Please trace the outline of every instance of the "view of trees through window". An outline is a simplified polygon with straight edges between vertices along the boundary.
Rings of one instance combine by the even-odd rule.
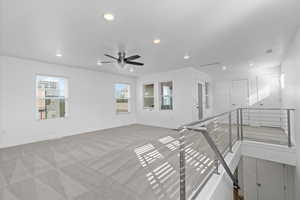
[[[37,76],[36,79],[36,115],[37,119],[42,120],[58,118],[62,118],[66,117],[67,111],[67,105],[66,107],[67,101],[67,80],[63,78],[55,77],[41,76]]]
[[[117,83],[119,84],[115,84],[115,88],[116,106],[116,112],[119,113],[123,113],[130,112],[130,101],[129,103],[130,97],[130,85],[126,84],[125,84]]]

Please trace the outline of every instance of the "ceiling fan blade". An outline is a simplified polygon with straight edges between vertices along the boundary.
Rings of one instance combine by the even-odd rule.
[[[113,59],[117,60],[119,59],[115,57],[107,54],[103,54],[106,56]]]
[[[125,63],[133,65],[137,65],[142,66],[145,64],[143,63],[135,62],[129,61],[125,61]]]
[[[101,61],[102,64],[108,64],[113,63],[115,62],[109,61]]]
[[[126,60],[130,60],[128,61],[133,60],[140,58],[142,56],[136,55],[132,55],[134,56],[130,56],[126,58],[124,59]]]

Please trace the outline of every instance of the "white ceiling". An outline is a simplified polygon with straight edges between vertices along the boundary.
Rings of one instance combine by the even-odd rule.
[[[273,66],[279,64],[295,31],[300,24],[300,0],[159,0],[60,0],[1,0],[0,13],[1,54],[44,61],[54,63],[120,73],[131,73],[118,70],[112,65],[96,66],[97,59],[107,60],[103,55],[104,53],[115,54],[121,49],[125,49],[128,54],[141,54],[145,66],[136,70],[133,75],[157,72],[186,67],[197,67],[202,64],[218,61],[232,69],[237,69],[248,65],[251,60],[258,66]],[[112,12],[115,16],[115,21],[109,22],[102,19],[105,12]],[[213,73],[222,70],[220,66],[200,68],[206,72]],[[151,41],[157,37],[161,39],[161,44],[155,46]],[[187,52],[191,57],[188,61],[182,58]],[[55,55],[58,50],[64,55],[58,59]],[[273,54],[266,54],[265,50],[273,48]]]

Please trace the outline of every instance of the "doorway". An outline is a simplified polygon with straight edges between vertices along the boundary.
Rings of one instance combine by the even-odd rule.
[[[294,186],[289,184],[291,178],[293,176],[287,176],[287,170],[289,170],[288,166],[282,164],[264,160],[247,157],[243,157],[242,167],[243,169],[243,189],[245,200],[291,200],[293,195],[287,193],[292,193],[294,192],[289,190]]]
[[[249,87],[248,80],[244,79],[240,80],[234,80],[232,81],[231,94],[231,103],[232,109],[240,108],[243,107],[247,107],[249,104]]]
[[[203,98],[204,90],[204,84],[200,82],[198,82],[197,85],[197,103],[198,101],[196,108],[197,106],[198,116],[198,120],[199,120],[203,119],[204,115],[204,102]]]
[[[281,106],[281,95],[280,90],[281,92],[280,83],[280,78],[279,74],[262,74],[264,75],[257,76],[255,82],[256,80],[256,92],[257,100],[250,104],[254,107],[256,107],[264,109],[269,108],[280,108]],[[259,126],[272,127],[282,127],[284,124],[284,118],[282,118],[284,115],[281,110],[260,110],[256,111],[256,120],[259,122],[255,123]]]

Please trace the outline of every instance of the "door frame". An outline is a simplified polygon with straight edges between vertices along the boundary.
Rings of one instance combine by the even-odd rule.
[[[272,164],[274,164],[281,167],[281,172],[282,180],[281,185],[282,183],[282,193],[283,199],[281,200],[288,200],[287,195],[288,195],[288,191],[293,191],[293,189],[289,190],[291,186],[288,182],[288,178],[287,174],[288,170],[285,164],[275,162],[256,158],[247,156],[246,156],[242,158],[241,167],[243,171],[242,176],[243,183],[242,184],[244,195],[247,199],[247,197],[258,200],[265,200],[260,198],[263,192],[264,187],[262,186],[266,185],[266,183],[262,181],[260,174],[264,172],[263,167],[266,167],[263,162],[268,162]],[[289,181],[293,184],[293,180],[289,180]],[[249,174],[251,173],[251,177],[249,177],[250,175]],[[270,168],[266,168],[264,169],[268,169]],[[292,196],[290,197],[293,197],[293,193]]]
[[[246,81],[246,87],[247,99],[246,103],[247,105],[242,107],[249,107],[250,103],[250,80],[246,78],[242,79],[234,79],[230,81],[230,108],[233,109],[239,108],[242,106],[238,105],[234,105],[233,96],[233,82],[238,81]],[[246,123],[246,120],[249,126],[250,120],[250,114],[248,113],[247,114],[244,118]],[[251,112],[248,110],[244,110],[243,112]]]
[[[197,108],[197,119],[200,120],[199,117],[199,101],[198,101],[199,99],[198,84],[201,84],[202,86],[202,120],[205,116],[206,109],[205,104],[205,81],[201,80],[197,80],[196,83],[196,96],[195,101],[196,99],[195,106],[196,110]]]
[[[232,105],[230,105],[232,108],[233,104],[233,100],[232,96],[233,92],[233,82],[236,81],[246,81],[247,85],[247,103],[249,107],[250,88],[249,87],[249,79],[234,79],[232,80],[231,80],[230,95],[230,104]]]

